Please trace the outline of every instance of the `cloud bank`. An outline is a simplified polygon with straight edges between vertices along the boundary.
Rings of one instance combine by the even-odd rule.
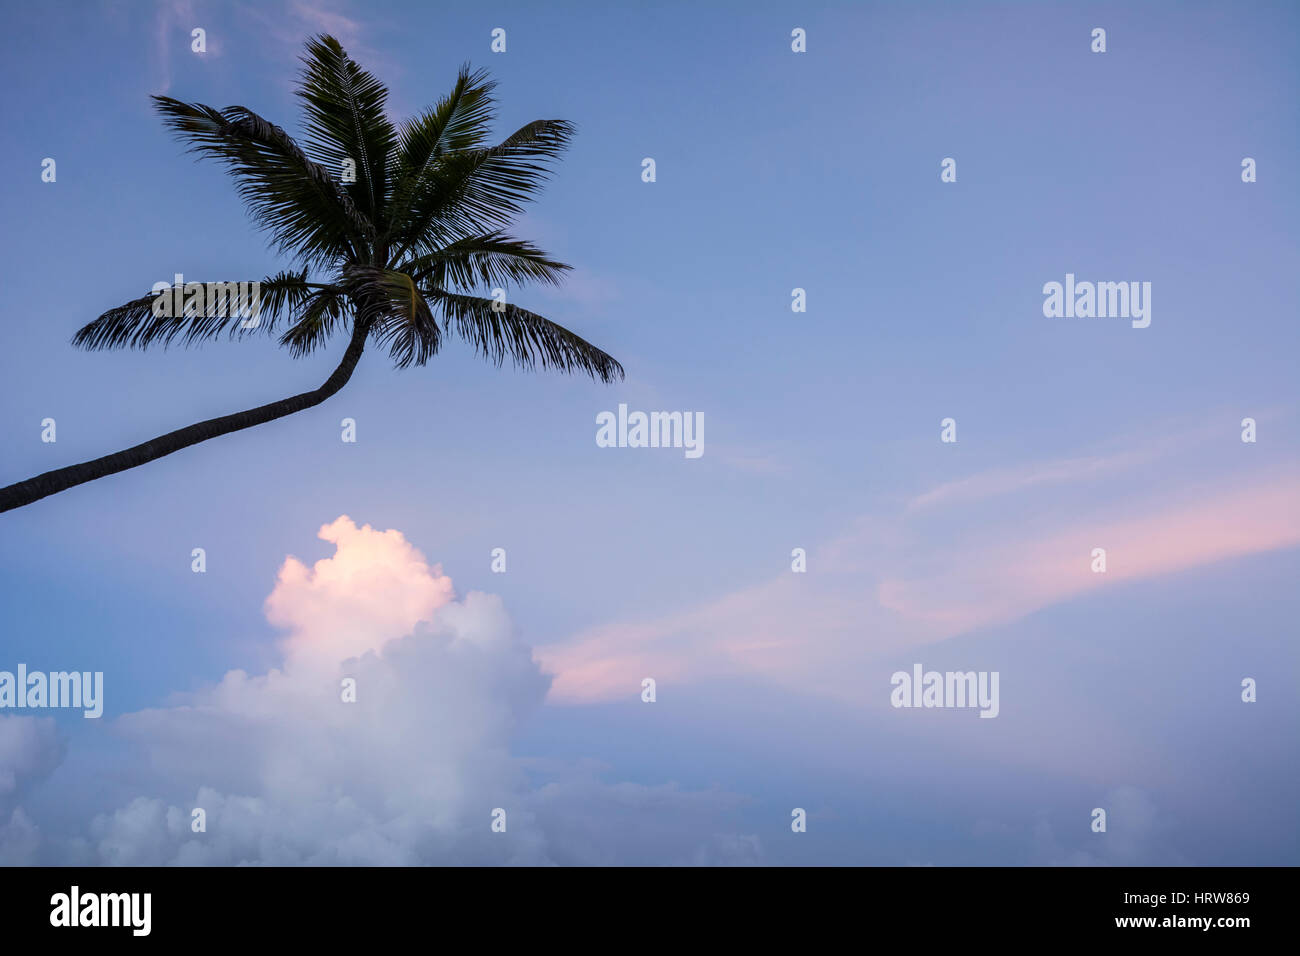
[[[268,620],[285,629],[282,666],[257,677],[234,669],[213,687],[180,698],[176,705],[124,715],[115,724],[141,763],[125,769],[175,796],[142,794],[123,806],[97,813],[82,835],[44,841],[17,802],[25,782],[48,772],[60,759],[52,722],[12,717],[0,723],[0,808],[7,820],[0,835],[5,862],[76,862],[118,865],[348,865],[758,862],[762,852],[755,838],[725,832],[725,816],[740,800],[732,794],[682,791],[672,785],[607,784],[592,766],[549,765],[541,771],[510,753],[511,737],[544,701],[550,682],[516,634],[499,597],[474,591],[457,600],[451,580],[396,531],[378,531],[344,516],[321,528],[319,537],[335,546],[335,553],[309,567],[289,557],[265,606]],[[505,832],[491,828],[496,810],[504,810]],[[205,815],[204,832],[194,832],[195,809]]]

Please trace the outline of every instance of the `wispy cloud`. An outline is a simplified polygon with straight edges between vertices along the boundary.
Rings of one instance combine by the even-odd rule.
[[[378,24],[376,16],[369,16],[364,27],[360,18],[351,14],[348,4],[331,0],[288,0],[282,3],[245,3],[239,7],[240,17],[258,25],[257,34],[275,55],[295,64],[302,53],[305,41],[312,36],[322,34],[334,36],[354,60],[382,79],[393,88],[400,75],[400,66],[370,44],[370,38]],[[296,88],[297,79],[292,71],[286,71],[284,81],[290,88]]]
[[[166,94],[172,86],[172,59],[174,50],[187,48],[189,44],[189,32],[199,26],[192,0],[162,0],[158,4],[154,20],[155,58],[160,74],[158,91]]]
[[[359,22],[341,11],[338,6],[319,2],[309,3],[304,0],[292,0],[287,6],[287,14],[315,32],[328,34],[333,36],[346,46],[358,44],[361,40],[361,28]]]
[[[914,497],[908,503],[908,511],[967,503],[1042,487],[1102,480],[1196,447],[1230,433],[1232,418],[1225,414],[1215,421],[1180,427],[1174,427],[1135,439],[1124,449],[1099,451],[1093,454],[1045,461],[1031,461],[1015,466],[987,471],[944,483]]]
[[[646,675],[684,680],[753,674],[808,691],[856,700],[861,662],[1004,623],[1086,593],[1248,555],[1300,546],[1300,468],[1291,462],[1269,473],[1224,478],[1218,485],[1182,492],[1176,501],[1157,485],[1142,493],[1118,488],[1103,516],[1056,512],[1032,522],[1007,522],[1003,511],[966,512],[961,534],[911,522],[908,505],[895,514],[864,516],[836,540],[809,550],[807,574],[786,573],[696,607],[648,621],[610,623],[537,651],[555,677],[550,698],[563,702],[593,701],[625,695]],[[1137,450],[1116,455],[1099,464],[1085,458],[971,477],[946,497],[950,505],[1055,480],[1082,481],[1150,461],[1149,452]],[[1092,571],[1093,548],[1106,550],[1106,573]]]
[[[927,574],[911,578],[893,574],[881,579],[877,592],[881,605],[912,619],[933,623],[942,637],[1017,618],[1047,605],[1122,582],[1179,572],[1195,566],[1300,545],[1300,473],[1293,472],[1243,488],[1226,488],[1171,508],[1144,501],[1153,510],[1106,522],[1069,521],[1045,537],[992,541],[946,553]],[[1106,573],[1092,571],[1092,552],[1096,547],[1106,550]]]

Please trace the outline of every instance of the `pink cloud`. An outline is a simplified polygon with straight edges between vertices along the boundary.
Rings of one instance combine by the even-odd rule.
[[[908,510],[957,505],[1045,486],[1103,480],[1176,453],[1223,439],[1225,433],[1232,433],[1232,415],[1224,414],[1207,422],[1173,424],[1158,437],[1142,436],[1135,440],[1134,446],[1121,451],[1112,450],[1071,458],[1031,462],[1008,468],[991,470],[944,483],[911,499],[908,504]]]
[[[1247,555],[1300,545],[1300,478],[1289,475],[1250,487],[1224,490],[1153,513],[1098,524],[1076,523],[1060,528],[1047,537],[965,548],[931,574],[911,580],[891,575],[881,580],[878,593],[881,604],[905,616],[933,623],[942,637],[1014,619],[1050,604],[1117,583],[1163,575]],[[1093,548],[1106,550],[1106,573],[1095,573],[1091,568]]]
[[[1167,504],[1159,495],[1144,500],[1129,498],[1117,506],[1122,517],[1098,521],[1059,517],[1040,529],[995,524],[982,530],[965,529],[956,540],[926,540],[909,526],[906,515],[860,522],[839,539],[810,550],[808,574],[787,573],[708,603],[651,621],[612,623],[536,651],[545,668],[555,675],[551,697],[558,702],[579,703],[636,694],[641,678],[680,680],[743,675],[756,676],[807,691],[859,701],[862,669],[873,659],[1019,618],[1050,605],[1107,586],[1164,575],[1247,555],[1300,546],[1300,477],[1293,470],[1248,486],[1230,486]],[[1092,549],[1107,549],[1107,573],[1092,573]]]
[[[291,555],[280,569],[276,585],[264,607],[269,621],[288,630],[287,649],[291,658],[313,658],[332,663],[382,647],[385,642],[409,633],[418,622],[430,620],[435,611],[454,600],[453,584],[438,565],[430,566],[423,555],[396,530],[378,531],[367,524],[359,528],[346,514],[320,528],[318,537],[337,546],[334,556],[317,561],[310,569]]]

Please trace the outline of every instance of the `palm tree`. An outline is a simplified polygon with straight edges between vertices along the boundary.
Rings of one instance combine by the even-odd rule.
[[[301,146],[280,128],[242,106],[219,109],[162,96],[152,97],[165,124],[198,155],[222,161],[237,182],[238,192],[279,253],[290,253],[293,268],[262,280],[257,326],[231,309],[184,309],[174,316],[154,307],[158,291],[106,312],[75,333],[73,345],[93,350],[182,342],[186,347],[221,336],[276,332],[295,357],[313,353],[337,331],[348,330],[349,341],[340,363],[320,387],[267,405],[193,424],[114,454],[60,469],[0,489],[0,511],[11,510],[82,483],[132,468],[203,441],[261,424],[320,404],[347,384],[367,343],[386,345],[397,368],[425,364],[454,332],[499,367],[508,355],[518,367],[580,372],[606,383],[624,376],[620,363],[577,335],[533,312],[477,293],[535,282],[558,284],[568,267],[504,230],[548,177],[550,163],[566,147],[574,128],[562,120],[537,120],[490,146],[494,85],[483,72],[462,68],[452,92],[430,109],[395,128],[385,115],[386,87],[349,57],[334,37],[320,36],[309,41],[297,95],[303,100],[306,138]]]

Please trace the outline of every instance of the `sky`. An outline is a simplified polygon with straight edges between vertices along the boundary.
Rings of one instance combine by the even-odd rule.
[[[261,278],[286,266],[248,219],[223,171],[188,157],[151,112],[149,94],[252,109],[297,134],[296,60],[307,37],[326,31],[388,85],[395,119],[444,96],[467,60],[497,78],[501,137],[535,118],[566,118],[579,130],[548,186],[512,229],[574,267],[564,287],[520,291],[519,300],[613,354],[628,372],[617,385],[491,366],[454,341],[426,367],[399,371],[372,348],[345,389],[320,406],[0,514],[0,670],[104,672],[103,717],[67,710],[0,710],[0,862],[147,863],[793,865],[1293,865],[1300,861],[1300,651],[1300,489],[1298,117],[1300,12],[1294,4],[728,3],[647,5],[126,1],[4,6],[0,171],[8,316],[0,333],[0,484],[108,453],[191,423],[317,387],[346,344],[296,361],[264,337],[167,351],[81,353],[68,343],[79,326],[180,272],[190,279]],[[892,675],[915,667],[999,675],[996,719],[962,707],[894,707]],[[702,414],[705,451],[598,446],[596,416],[619,408]],[[1150,323],[1044,315],[1045,284],[1081,281],[1150,283]]]

